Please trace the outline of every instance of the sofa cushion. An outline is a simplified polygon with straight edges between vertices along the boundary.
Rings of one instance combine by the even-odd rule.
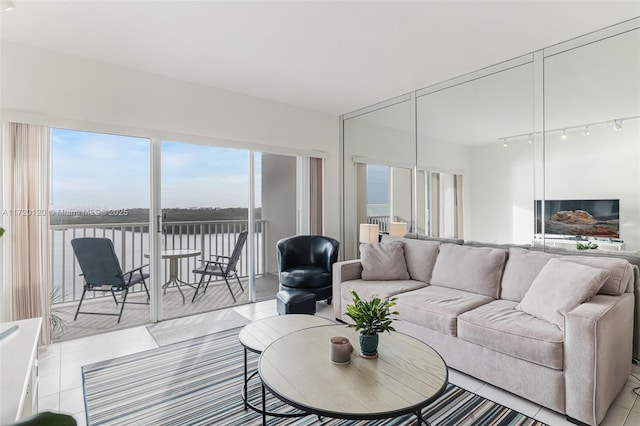
[[[495,298],[499,297],[500,282],[507,253],[505,250],[499,249],[473,247],[450,244],[441,244],[432,275],[431,284],[468,291]]]
[[[498,352],[558,370],[563,370],[563,345],[564,333],[560,328],[549,322],[515,309],[517,303],[505,300],[496,300],[460,315],[458,319],[458,338],[494,350]]]
[[[627,260],[621,259],[602,257],[576,256],[563,256],[559,258],[565,261],[573,262],[597,268],[609,270],[611,274],[597,293],[611,295],[620,295],[625,292],[630,282],[634,281],[633,267]]]
[[[417,289],[426,286],[424,282],[412,280],[382,281],[368,281],[360,280],[345,281],[341,285],[341,300],[343,308],[346,310],[346,304],[353,304],[353,297],[350,291],[356,291],[359,296],[363,299],[368,300],[374,295],[386,300],[398,294]]]
[[[519,248],[510,248],[502,279],[500,298],[513,301],[520,302],[529,288],[544,266],[548,261],[556,256],[547,254],[542,252],[531,251]]]
[[[544,319],[555,324],[561,328],[564,328],[564,314],[573,309],[597,293],[610,275],[610,271],[554,258],[548,261],[534,281],[521,302],[515,308],[521,310],[539,318]]]
[[[396,309],[399,313],[398,319],[409,322],[453,336],[457,336],[457,319],[460,314],[492,301],[490,297],[455,289],[431,285],[411,292],[401,294],[397,296]]]
[[[433,269],[438,255],[441,243],[436,241],[414,240],[407,239],[404,241],[405,257],[408,271],[412,279],[422,281],[426,283],[430,283],[432,278]]]
[[[457,244],[459,245],[464,243],[464,239],[452,238],[448,238],[434,237],[426,235],[419,234],[413,233],[408,233],[404,235],[405,238],[422,240],[439,242],[442,243]]]
[[[404,254],[408,271],[411,279],[429,283],[431,280],[433,269],[439,252],[440,242],[404,238],[400,238],[395,241],[402,241],[404,245]],[[383,242],[388,240],[383,237]]]
[[[362,276],[362,280],[407,280],[411,278],[408,272],[404,254],[404,244],[400,240],[395,242],[385,243],[362,244],[360,247],[361,253],[361,262],[363,267]]]
[[[470,240],[465,240],[463,245],[475,247],[481,247],[496,248],[508,250],[515,247],[525,249],[531,248],[530,244],[500,243],[489,243]]]
[[[280,276],[280,281],[284,286],[298,288],[319,288],[329,286],[332,284],[332,278],[331,273],[327,271],[323,268],[315,265],[301,265],[281,271]]]

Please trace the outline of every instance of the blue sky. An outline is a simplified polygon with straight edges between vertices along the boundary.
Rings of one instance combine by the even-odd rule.
[[[52,129],[51,164],[51,209],[116,208],[149,208],[149,140],[140,138],[60,129]],[[162,197],[162,208],[183,207],[248,207],[248,150],[206,146],[165,141],[161,143]],[[260,153],[256,157],[256,199],[260,205]]]
[[[376,165],[367,165],[367,204],[388,204],[389,200],[389,167]]]

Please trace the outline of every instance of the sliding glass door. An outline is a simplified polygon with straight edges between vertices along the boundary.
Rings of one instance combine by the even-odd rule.
[[[279,240],[300,233],[311,233],[311,219],[314,233],[322,232],[322,160],[235,148],[67,130],[52,129],[51,217],[53,290],[51,295],[54,315],[61,317],[57,339],[98,333],[116,328],[181,317],[275,297],[278,287],[276,244]],[[125,307],[121,322],[109,317],[80,315],[77,321],[72,320],[83,290],[84,281],[70,242],[78,237],[98,237],[111,239],[123,271],[143,266],[150,275],[147,283],[152,297],[148,304],[143,285],[135,286],[128,300],[144,303]],[[119,312],[110,293],[90,292],[82,307],[104,313]],[[312,169],[315,179],[309,178]]]
[[[249,150],[200,145],[179,142],[163,141],[161,145],[161,188],[162,224],[161,255],[165,280],[161,283],[162,319],[179,317],[250,302],[249,267],[249,248],[246,240],[249,229]]]
[[[84,295],[81,310],[90,314],[81,314],[74,320],[83,292],[84,282],[83,272],[76,260],[71,241],[80,238],[103,238],[111,240],[122,270],[126,272],[149,263],[145,255],[149,249],[149,140],[135,137],[60,129],[51,129],[51,156],[50,201],[51,287],[51,309],[52,339],[64,340],[107,331],[117,328],[147,323],[150,316],[148,304],[126,304],[120,323],[114,316],[98,315],[118,313],[120,309],[109,292],[90,291]],[[142,285],[134,285],[126,301],[146,303],[147,295]],[[123,300],[120,294],[116,299],[119,303]]]

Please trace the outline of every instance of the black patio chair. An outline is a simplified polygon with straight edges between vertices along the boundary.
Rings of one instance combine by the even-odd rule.
[[[235,304],[236,298],[228,280],[230,278],[235,277],[239,285],[242,292],[244,291],[243,287],[239,279],[236,268],[238,262],[242,252],[243,247],[246,241],[248,232],[245,230],[240,233],[231,256],[211,255],[216,260],[201,260],[203,265],[193,270],[193,273],[202,275],[191,302],[194,302],[204,282],[206,276],[208,278],[201,294],[205,294],[212,277],[219,277],[223,278],[233,299]]]
[[[107,238],[96,238],[88,237],[72,239],[71,243],[85,282],[81,298],[74,319],[81,313],[86,314],[116,316],[120,322],[125,303],[134,304],[148,304],[150,299],[149,292],[145,281],[149,274],[143,273],[142,269],[149,265],[144,265],[127,272],[123,273],[111,240]],[[107,313],[79,311],[87,291],[110,291],[116,304],[122,304],[119,313]],[[127,302],[127,296],[131,287],[138,283],[142,284],[147,294],[147,302]],[[124,291],[122,302],[117,301],[115,291],[120,292]]]

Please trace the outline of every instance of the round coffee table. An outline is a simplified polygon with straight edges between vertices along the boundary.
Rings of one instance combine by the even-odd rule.
[[[288,314],[269,317],[254,321],[244,327],[239,334],[239,339],[244,348],[244,384],[242,390],[242,397],[245,403],[245,409],[250,408],[257,412],[267,415],[283,417],[289,417],[300,416],[300,414],[287,415],[283,414],[266,412],[264,408],[264,400],[262,408],[257,407],[250,403],[247,398],[247,389],[248,383],[258,372],[257,370],[248,377],[247,364],[247,360],[248,350],[259,354],[263,352],[266,347],[281,337],[288,334],[305,328],[330,325],[335,324],[334,322],[322,317],[304,314]],[[301,415],[308,415],[305,412]]]
[[[264,386],[277,397],[290,405],[310,414],[343,419],[366,420],[390,418],[412,413],[418,417],[418,424],[425,422],[420,411],[444,392],[448,378],[447,366],[439,354],[429,346],[414,338],[397,332],[381,334],[377,359],[365,359],[358,356],[358,334],[344,325],[333,325],[308,328],[288,334],[275,341],[264,350],[259,360],[259,373]],[[332,364],[329,357],[330,339],[334,336],[346,336],[354,346],[350,364],[342,365]],[[266,394],[263,388],[263,403]]]

